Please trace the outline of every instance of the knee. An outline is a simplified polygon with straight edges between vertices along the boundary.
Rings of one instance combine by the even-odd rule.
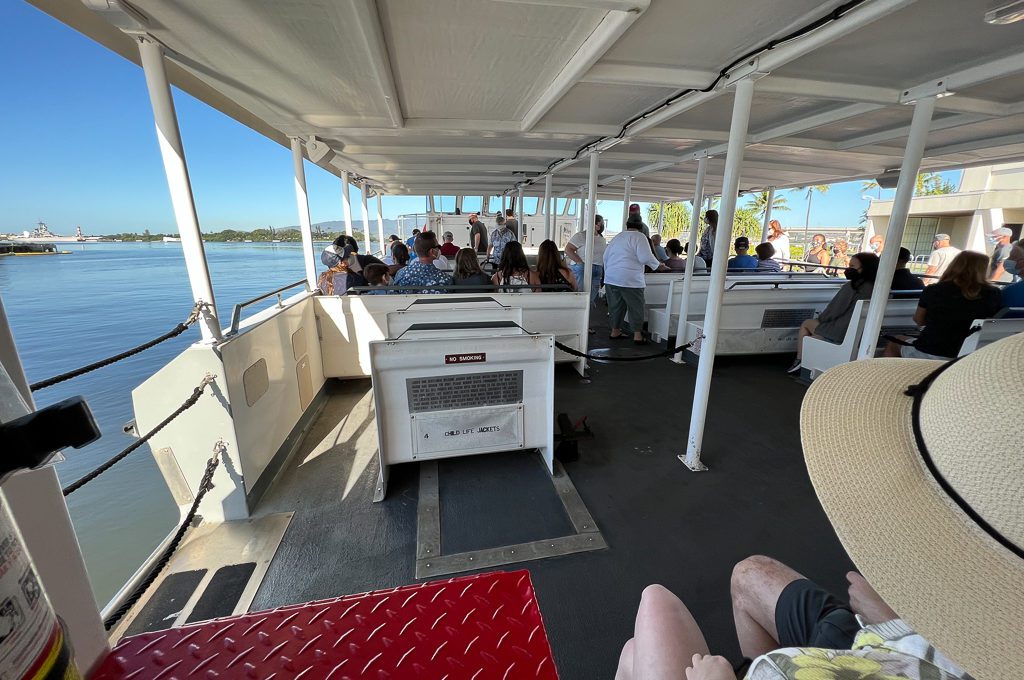
[[[663,586],[659,584],[653,584],[646,587],[642,593],[638,613],[638,618],[642,618],[644,613],[662,609],[664,606],[680,601],[673,593]]]
[[[762,555],[753,555],[737,563],[733,569],[730,582],[730,590],[734,604],[742,600],[744,596],[752,590],[754,584],[763,580],[766,575],[776,568],[779,564],[775,559]]]

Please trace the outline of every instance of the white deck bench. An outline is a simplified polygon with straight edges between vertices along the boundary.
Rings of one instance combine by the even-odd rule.
[[[959,352],[958,356],[965,356],[991,343],[1019,333],[1024,333],[1024,318],[992,318],[988,319],[977,319],[972,324],[972,328],[978,329],[971,333],[964,341]],[[1022,308],[1011,308],[1011,310],[1024,312]]]
[[[652,309],[648,312],[648,328],[655,342],[664,341],[675,335],[678,322],[678,315],[681,308],[684,277],[677,277],[670,281],[660,307]],[[789,273],[729,274],[726,279],[726,289],[738,281],[746,282],[744,286],[755,280],[765,288],[773,287],[778,284],[795,281],[812,281],[833,283],[837,289],[844,282],[838,279],[830,279],[821,274],[800,273]],[[691,286],[691,298],[687,316],[687,322],[696,322],[703,318],[705,310],[710,277],[705,274],[697,274]]]
[[[737,355],[793,352],[796,348],[799,326],[807,319],[812,318],[832,300],[841,284],[837,281],[822,280],[818,281],[789,281],[767,286],[760,282],[746,281],[733,283],[724,291],[719,322],[719,331],[716,355]],[[698,340],[687,353],[691,355],[699,355],[702,348],[700,337],[703,333],[704,318],[702,313],[700,319],[686,323],[684,342]]]
[[[869,300],[858,300],[855,304],[853,314],[843,341],[837,344],[823,339],[808,337],[803,340],[802,371],[812,380],[826,370],[834,366],[852,361],[856,358],[862,337],[869,306]],[[882,333],[893,333],[916,327],[913,317],[918,305],[917,298],[888,299],[882,323]]]

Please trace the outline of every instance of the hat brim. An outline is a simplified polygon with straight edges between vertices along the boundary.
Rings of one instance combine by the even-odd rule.
[[[920,382],[944,362],[913,359],[876,359],[841,365],[819,377],[808,391],[801,410],[801,437],[808,472],[820,501],[848,554],[868,581],[907,623],[955,662],[977,678],[999,677],[1024,664],[1024,647],[1019,633],[1024,612],[1024,563],[978,527],[942,489],[929,473],[917,448],[912,426],[912,398],[905,395],[906,388]]]

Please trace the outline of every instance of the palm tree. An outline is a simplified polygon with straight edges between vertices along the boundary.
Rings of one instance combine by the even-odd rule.
[[[767,210],[769,191],[762,191],[753,194],[749,207],[755,210],[755,214],[763,218]],[[776,195],[772,203],[772,211],[789,211],[788,202],[785,196]]]
[[[810,185],[806,187],[807,205],[804,233],[804,242],[806,243],[810,220],[812,201],[813,196],[815,192],[823,194],[827,193],[830,189],[830,185],[824,184],[822,185]]]
[[[881,196],[881,187],[878,182],[873,180],[867,181],[861,181],[861,191],[868,191],[872,189],[877,189],[877,196],[880,200]]]

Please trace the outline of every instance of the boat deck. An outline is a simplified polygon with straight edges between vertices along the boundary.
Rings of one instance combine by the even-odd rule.
[[[852,566],[819,505],[804,468],[799,441],[799,406],[806,388],[784,374],[787,356],[719,360],[715,369],[704,454],[710,472],[693,474],[675,457],[684,447],[696,369],[664,360],[623,364],[593,364],[589,383],[565,364],[556,371],[556,412],[567,412],[574,421],[586,416],[596,437],[581,442],[581,458],[564,466],[610,548],[500,566],[530,570],[562,679],[611,677],[622,645],[630,636],[642,588],[659,582],[683,598],[704,630],[712,650],[739,660],[729,601],[729,575],[735,562],[755,552],[779,558],[839,593],[845,589],[844,573]],[[419,464],[394,466],[385,502],[371,503],[377,477],[376,436],[370,382],[329,382],[329,399],[300,447],[262,501],[255,515],[292,511],[295,516],[250,609],[255,610],[415,582]],[[535,454],[518,453],[445,460],[438,463],[443,553],[451,553],[572,534],[572,529]],[[596,346],[607,331],[598,329]]]

